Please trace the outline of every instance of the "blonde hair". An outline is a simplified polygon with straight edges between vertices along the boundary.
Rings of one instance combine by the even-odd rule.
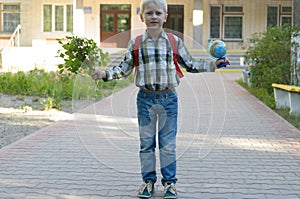
[[[166,14],[167,12],[167,4],[166,0],[141,0],[141,6],[140,4],[141,12],[139,13],[143,14],[144,11],[146,6],[150,3],[153,3],[157,5],[159,4],[163,5],[163,7]]]

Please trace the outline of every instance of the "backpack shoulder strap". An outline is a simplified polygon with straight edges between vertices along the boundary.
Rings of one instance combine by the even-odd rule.
[[[184,76],[178,64],[178,60],[177,56],[178,52],[178,48],[176,40],[173,34],[171,33],[167,33],[168,39],[169,37],[170,42],[173,52],[173,57],[174,61],[173,59],[175,65],[178,76],[181,78]]]
[[[173,59],[176,69],[178,75],[181,79],[184,76],[178,64],[178,59],[177,57],[178,49],[176,40],[173,34],[171,33],[167,33],[167,35],[169,39],[173,52]],[[140,40],[141,42],[142,35],[138,35],[135,40],[133,53],[134,65],[136,67],[140,66],[139,65],[139,54]]]
[[[142,35],[138,35],[135,40],[133,54],[134,66],[137,67],[139,66],[139,54],[140,40],[141,42]]]

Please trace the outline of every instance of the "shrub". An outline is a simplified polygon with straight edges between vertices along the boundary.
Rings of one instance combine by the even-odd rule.
[[[285,25],[280,27],[269,27],[266,32],[262,33],[256,33],[249,39],[245,43],[244,48],[248,49],[245,55],[245,59],[246,63],[250,66],[252,74],[250,81],[254,87],[259,88],[265,88],[269,93],[273,93],[272,83],[291,84],[291,52],[292,44],[291,40],[292,36],[297,29],[290,26]]]

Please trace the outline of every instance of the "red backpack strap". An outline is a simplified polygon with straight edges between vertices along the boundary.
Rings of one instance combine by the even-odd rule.
[[[134,62],[134,66],[137,67],[139,66],[139,53],[140,43],[142,36],[143,35],[138,35],[135,40],[134,47],[133,58]]]
[[[176,40],[173,34],[171,33],[167,33],[168,39],[169,37],[170,42],[173,52],[173,59],[176,69],[178,75],[181,79],[184,76],[178,64],[178,59],[177,57],[178,49]],[[133,53],[134,65],[136,67],[140,66],[139,65],[139,51],[140,43],[142,36],[143,35],[138,35],[135,40]]]
[[[175,65],[178,76],[181,78],[184,76],[178,64],[178,57],[177,59],[178,48],[176,40],[173,34],[171,33],[166,33],[170,41],[171,46],[173,51],[173,57],[174,61],[173,59]]]

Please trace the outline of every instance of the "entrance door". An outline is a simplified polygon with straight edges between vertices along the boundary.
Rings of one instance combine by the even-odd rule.
[[[101,46],[104,47],[111,47],[126,48],[129,40],[130,39],[131,19],[131,5],[113,5],[109,4],[111,5],[100,5],[100,12],[101,10],[100,19],[100,36]]]
[[[166,28],[167,32],[172,32],[178,36],[179,37],[183,39],[184,23],[184,6],[182,5],[168,5],[168,17],[167,21],[164,25],[164,28]]]

